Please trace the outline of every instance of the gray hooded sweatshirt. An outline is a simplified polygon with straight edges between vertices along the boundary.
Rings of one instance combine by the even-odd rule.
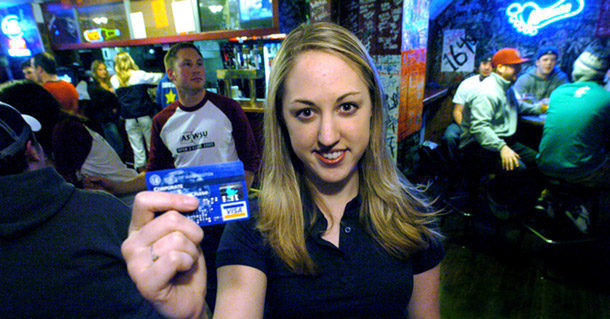
[[[537,102],[538,101],[550,97],[550,94],[559,86],[569,82],[567,74],[562,71],[556,66],[546,79],[539,78],[536,74],[536,66],[530,66],[517,80],[513,88],[518,95],[522,96],[526,93],[532,94]]]

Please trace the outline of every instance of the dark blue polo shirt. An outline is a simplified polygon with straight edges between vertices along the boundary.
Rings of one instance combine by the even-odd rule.
[[[265,318],[405,318],[406,310],[412,291],[414,274],[425,272],[439,264],[444,254],[441,245],[432,246],[428,249],[416,253],[406,260],[400,260],[392,256],[366,233],[358,218],[361,200],[357,197],[347,204],[341,223],[339,249],[320,237],[327,228],[327,220],[320,216],[306,238],[307,250],[321,271],[317,276],[298,275],[290,272],[269,245],[265,243],[260,233],[255,229],[258,205],[256,201],[251,203],[252,219],[227,224],[219,246],[216,263],[217,267],[229,265],[244,265],[260,269],[267,277],[267,287],[265,303]]]

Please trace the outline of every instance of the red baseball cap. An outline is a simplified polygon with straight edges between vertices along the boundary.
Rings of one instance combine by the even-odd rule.
[[[494,68],[501,64],[503,65],[520,64],[529,61],[529,59],[521,58],[521,54],[517,49],[511,48],[503,48],[495,53],[491,59],[492,65]]]

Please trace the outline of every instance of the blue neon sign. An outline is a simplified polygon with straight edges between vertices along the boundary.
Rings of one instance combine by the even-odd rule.
[[[22,30],[21,26],[19,24],[19,18],[15,15],[8,15],[2,20],[1,25],[1,29],[4,34],[11,38],[17,38],[22,37],[24,33]]]
[[[16,56],[20,57],[25,56],[31,56],[31,51],[27,47],[26,41],[23,37],[24,33],[19,23],[19,18],[15,15],[6,15],[2,20],[0,27],[3,33],[4,34],[9,37],[8,46],[9,48],[7,53],[11,56]]]
[[[542,8],[537,4],[533,2],[527,2],[523,4],[515,3],[508,6],[506,13],[509,17],[509,20],[518,31],[528,35],[533,36],[537,34],[539,29],[551,23],[579,14],[584,8],[584,0],[559,0],[554,4],[546,8]]]

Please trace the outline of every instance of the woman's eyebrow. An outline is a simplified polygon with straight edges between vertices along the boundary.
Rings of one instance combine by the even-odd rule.
[[[342,101],[348,97],[356,95],[360,95],[362,93],[358,91],[350,91],[340,96],[337,100],[337,102],[338,102]]]
[[[337,98],[336,102],[340,102],[351,96],[356,96],[361,95],[361,92],[357,91],[351,91],[342,95]],[[312,106],[316,104],[315,103],[311,101],[304,98],[297,98],[290,101],[289,104],[293,104],[298,103],[304,104]]]

